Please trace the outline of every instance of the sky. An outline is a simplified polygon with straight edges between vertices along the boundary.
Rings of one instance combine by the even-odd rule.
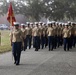
[[[7,0],[7,2],[12,1],[14,0]]]
[[[9,2],[9,0],[6,1]]]
[[[15,1],[13,0],[7,0],[7,2],[11,1]]]

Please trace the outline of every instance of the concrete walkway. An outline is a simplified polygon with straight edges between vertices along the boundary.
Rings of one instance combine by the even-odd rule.
[[[28,48],[25,52],[23,51],[21,55],[21,62],[19,66],[14,65],[12,60],[12,56],[11,52],[3,54],[0,55],[0,75],[76,75],[76,48],[71,49],[73,50],[67,51],[65,52],[61,46],[60,48],[56,49],[53,51],[48,51],[48,48],[42,49],[44,50],[40,49],[37,53],[36,50],[35,52],[33,48],[29,50]]]

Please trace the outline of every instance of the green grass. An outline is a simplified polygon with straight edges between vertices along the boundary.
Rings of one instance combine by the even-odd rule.
[[[1,33],[1,40],[0,53],[2,53],[7,52],[11,50],[10,41],[10,35],[9,37],[10,31],[8,30],[2,30],[0,31]]]

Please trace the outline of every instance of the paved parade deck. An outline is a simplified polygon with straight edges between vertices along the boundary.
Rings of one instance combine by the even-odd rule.
[[[64,51],[63,50],[61,46],[60,48],[56,49],[53,51],[48,51],[48,48],[42,49],[44,50],[40,49],[37,53],[36,50],[35,52],[33,48],[29,50],[28,48],[25,52],[23,51],[21,55],[21,62],[19,66],[17,66],[13,64],[11,52],[5,53],[0,55],[0,75],[76,75],[76,48],[71,49],[73,50],[67,51],[66,52]]]

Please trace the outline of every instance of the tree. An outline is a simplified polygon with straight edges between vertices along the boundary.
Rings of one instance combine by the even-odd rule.
[[[0,6],[0,15],[3,15],[7,12],[8,8],[7,9],[8,5],[7,1],[3,0],[0,0],[1,5]]]
[[[39,21],[42,16],[44,16],[45,11],[45,7],[43,2],[40,0],[32,0],[28,2],[28,8],[29,16],[31,16],[31,17],[36,19],[36,21]]]
[[[58,1],[54,1],[50,6],[52,8],[51,13],[52,11],[50,18],[54,19],[56,21],[64,18],[64,12],[65,12],[63,8],[64,8],[64,4],[63,3]]]
[[[76,17],[76,0],[17,0],[15,1],[16,0],[12,1],[13,8],[15,12],[15,14],[23,14],[24,16],[28,16],[27,17],[35,20],[38,21],[41,19],[39,18],[46,16],[44,17],[51,19],[49,20],[53,19],[57,21],[58,20],[64,19],[65,17],[65,16],[70,20],[72,17],[73,21]],[[0,4],[1,2],[0,7],[0,14],[3,15],[7,13],[9,4],[7,1],[8,0],[0,0]]]

